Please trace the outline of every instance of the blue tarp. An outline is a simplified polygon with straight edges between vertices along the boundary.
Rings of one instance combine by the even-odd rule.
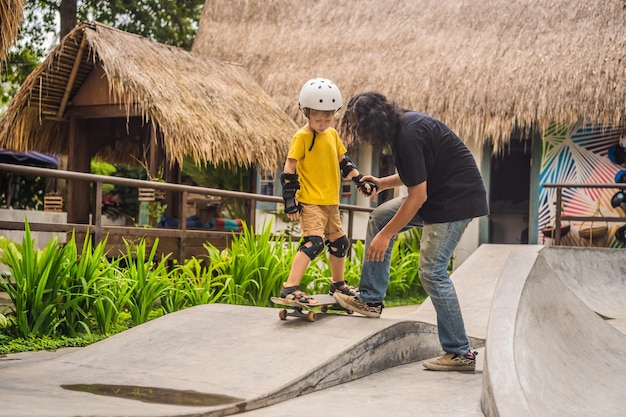
[[[21,165],[44,167],[57,167],[59,162],[58,157],[48,155],[37,152],[24,152],[26,153],[7,151],[9,150],[0,149],[0,163],[16,164]]]

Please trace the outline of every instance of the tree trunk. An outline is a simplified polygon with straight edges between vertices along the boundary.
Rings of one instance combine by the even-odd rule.
[[[61,24],[60,33],[60,38],[61,40],[76,26],[77,22],[77,0],[62,0],[60,7],[60,20]]]

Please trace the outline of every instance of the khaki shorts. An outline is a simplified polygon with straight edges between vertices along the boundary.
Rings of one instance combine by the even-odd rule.
[[[323,205],[325,206],[306,204],[302,204],[301,218],[300,220],[302,236],[319,236],[332,242],[345,235],[342,225],[338,205]]]

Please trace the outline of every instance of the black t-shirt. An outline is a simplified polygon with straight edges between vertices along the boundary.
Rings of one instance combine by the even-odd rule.
[[[394,161],[400,177],[406,186],[415,186],[427,180],[427,200],[418,212],[425,223],[442,223],[483,216],[489,213],[484,184],[473,156],[466,146],[453,131],[440,121],[422,113],[406,110],[398,136],[392,140],[391,145]]]

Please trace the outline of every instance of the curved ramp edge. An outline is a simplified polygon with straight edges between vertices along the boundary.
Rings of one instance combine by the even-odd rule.
[[[348,382],[394,367],[420,361],[437,356],[442,354],[436,327],[431,324],[414,321],[400,321],[360,341],[350,348],[338,354],[330,360],[318,366],[311,371],[291,381],[268,394],[222,411],[223,415],[234,414],[239,412],[248,411],[271,405],[313,392]],[[470,338],[473,347],[484,347],[484,340]]]
[[[482,403],[483,410],[487,416],[507,417],[512,416],[622,416],[626,407],[626,363],[623,359],[626,354],[626,336],[608,324],[571,291],[552,269],[547,259],[539,254],[534,261],[525,254],[513,254],[495,292],[493,309],[491,313],[485,357]]]
[[[626,288],[626,250],[603,248],[561,247],[549,246],[541,250],[541,256],[546,260],[550,267],[567,287],[591,309],[605,318],[620,319],[626,319],[626,304],[625,300]]]

